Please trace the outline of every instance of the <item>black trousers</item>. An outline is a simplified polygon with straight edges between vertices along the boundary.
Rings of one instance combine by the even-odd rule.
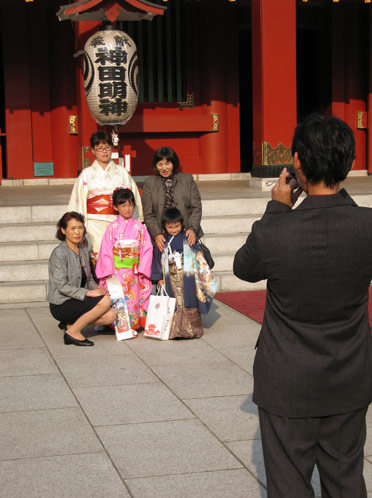
[[[367,494],[363,474],[363,453],[366,436],[366,415],[368,407],[356,411],[325,417],[297,418],[286,418],[270,414],[259,407],[259,416],[263,450],[267,481],[267,498],[303,498],[314,497],[314,492],[311,485],[311,477],[316,463],[320,475],[322,498],[366,498]]]

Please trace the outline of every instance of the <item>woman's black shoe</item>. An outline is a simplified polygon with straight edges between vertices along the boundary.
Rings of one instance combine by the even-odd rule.
[[[68,345],[73,344],[77,346],[93,346],[94,344],[93,342],[85,338],[84,340],[81,340],[74,338],[66,333],[64,335],[64,341],[65,345]]]

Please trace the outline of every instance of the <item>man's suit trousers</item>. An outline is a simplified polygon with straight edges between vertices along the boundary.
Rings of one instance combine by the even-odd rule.
[[[296,418],[287,418],[274,415],[259,408],[259,416],[263,450],[267,481],[268,498],[306,498],[314,497],[314,492],[311,485],[311,479],[315,464],[318,468],[321,482],[322,498],[366,498],[367,494],[363,474],[363,452],[366,436],[366,415],[368,407],[351,412],[324,417]]]

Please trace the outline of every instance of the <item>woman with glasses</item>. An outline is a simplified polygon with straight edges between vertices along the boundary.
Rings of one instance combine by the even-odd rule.
[[[89,237],[91,245],[91,257],[94,264],[97,260],[102,239],[107,226],[116,219],[117,215],[114,211],[112,203],[112,192],[118,187],[125,185],[130,187],[134,195],[135,199],[137,212],[135,213],[135,217],[143,222],[143,217],[141,200],[136,183],[124,167],[116,164],[111,158],[113,144],[111,136],[108,132],[102,131],[97,131],[91,136],[90,141],[92,152],[96,158],[92,165],[84,169],[76,181],[73,189],[68,207],[68,211],[75,211],[80,213],[86,218],[86,227]]]

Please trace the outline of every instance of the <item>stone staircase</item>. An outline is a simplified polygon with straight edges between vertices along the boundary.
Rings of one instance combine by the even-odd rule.
[[[56,222],[66,210],[66,205],[36,205],[32,206],[8,207],[0,207],[0,304],[43,302],[47,301],[48,260],[51,252],[58,242],[55,238],[56,228]]]
[[[47,298],[48,263],[49,255],[58,242],[55,238],[56,222],[66,210],[66,204],[54,205],[38,205],[36,200],[33,206],[0,206],[0,304],[8,304],[46,302]],[[230,199],[221,200],[211,199],[203,200],[203,218],[202,225],[205,233],[204,241],[211,251],[215,261],[214,271],[219,281],[219,292],[229,291],[265,288],[265,282],[250,284],[239,280],[232,274],[232,263],[235,252],[245,241],[253,222],[261,217],[267,202],[268,198],[248,199]],[[218,188],[215,195],[218,196]]]
[[[55,237],[57,221],[66,210],[69,194],[65,195],[66,202],[49,203],[48,198],[38,203],[37,199],[26,206],[9,205],[0,204],[0,304],[35,303],[45,303],[47,299],[48,261],[52,249],[59,243]],[[260,289],[265,289],[265,280],[253,284],[241,281],[232,274],[233,257],[236,251],[245,241],[254,221],[260,219],[271,194],[245,195],[242,189],[227,196],[228,182],[216,181],[209,195],[203,196],[202,182],[198,183],[203,201],[203,216],[202,225],[205,233],[204,241],[211,251],[215,262],[214,272],[218,280],[220,292]],[[360,206],[372,207],[372,194],[366,193],[356,194],[352,192],[353,197]]]
[[[224,292],[259,289],[265,289],[266,285],[265,281],[254,283],[243,282],[234,276],[232,271],[233,259],[236,252],[245,242],[248,234],[251,230],[252,224],[257,220],[261,218],[267,204],[268,198],[239,198],[233,199],[212,200],[203,200],[203,213],[202,226],[205,234],[203,240],[212,253],[213,258],[215,262],[215,266],[213,270],[218,280],[219,286],[218,292]]]

